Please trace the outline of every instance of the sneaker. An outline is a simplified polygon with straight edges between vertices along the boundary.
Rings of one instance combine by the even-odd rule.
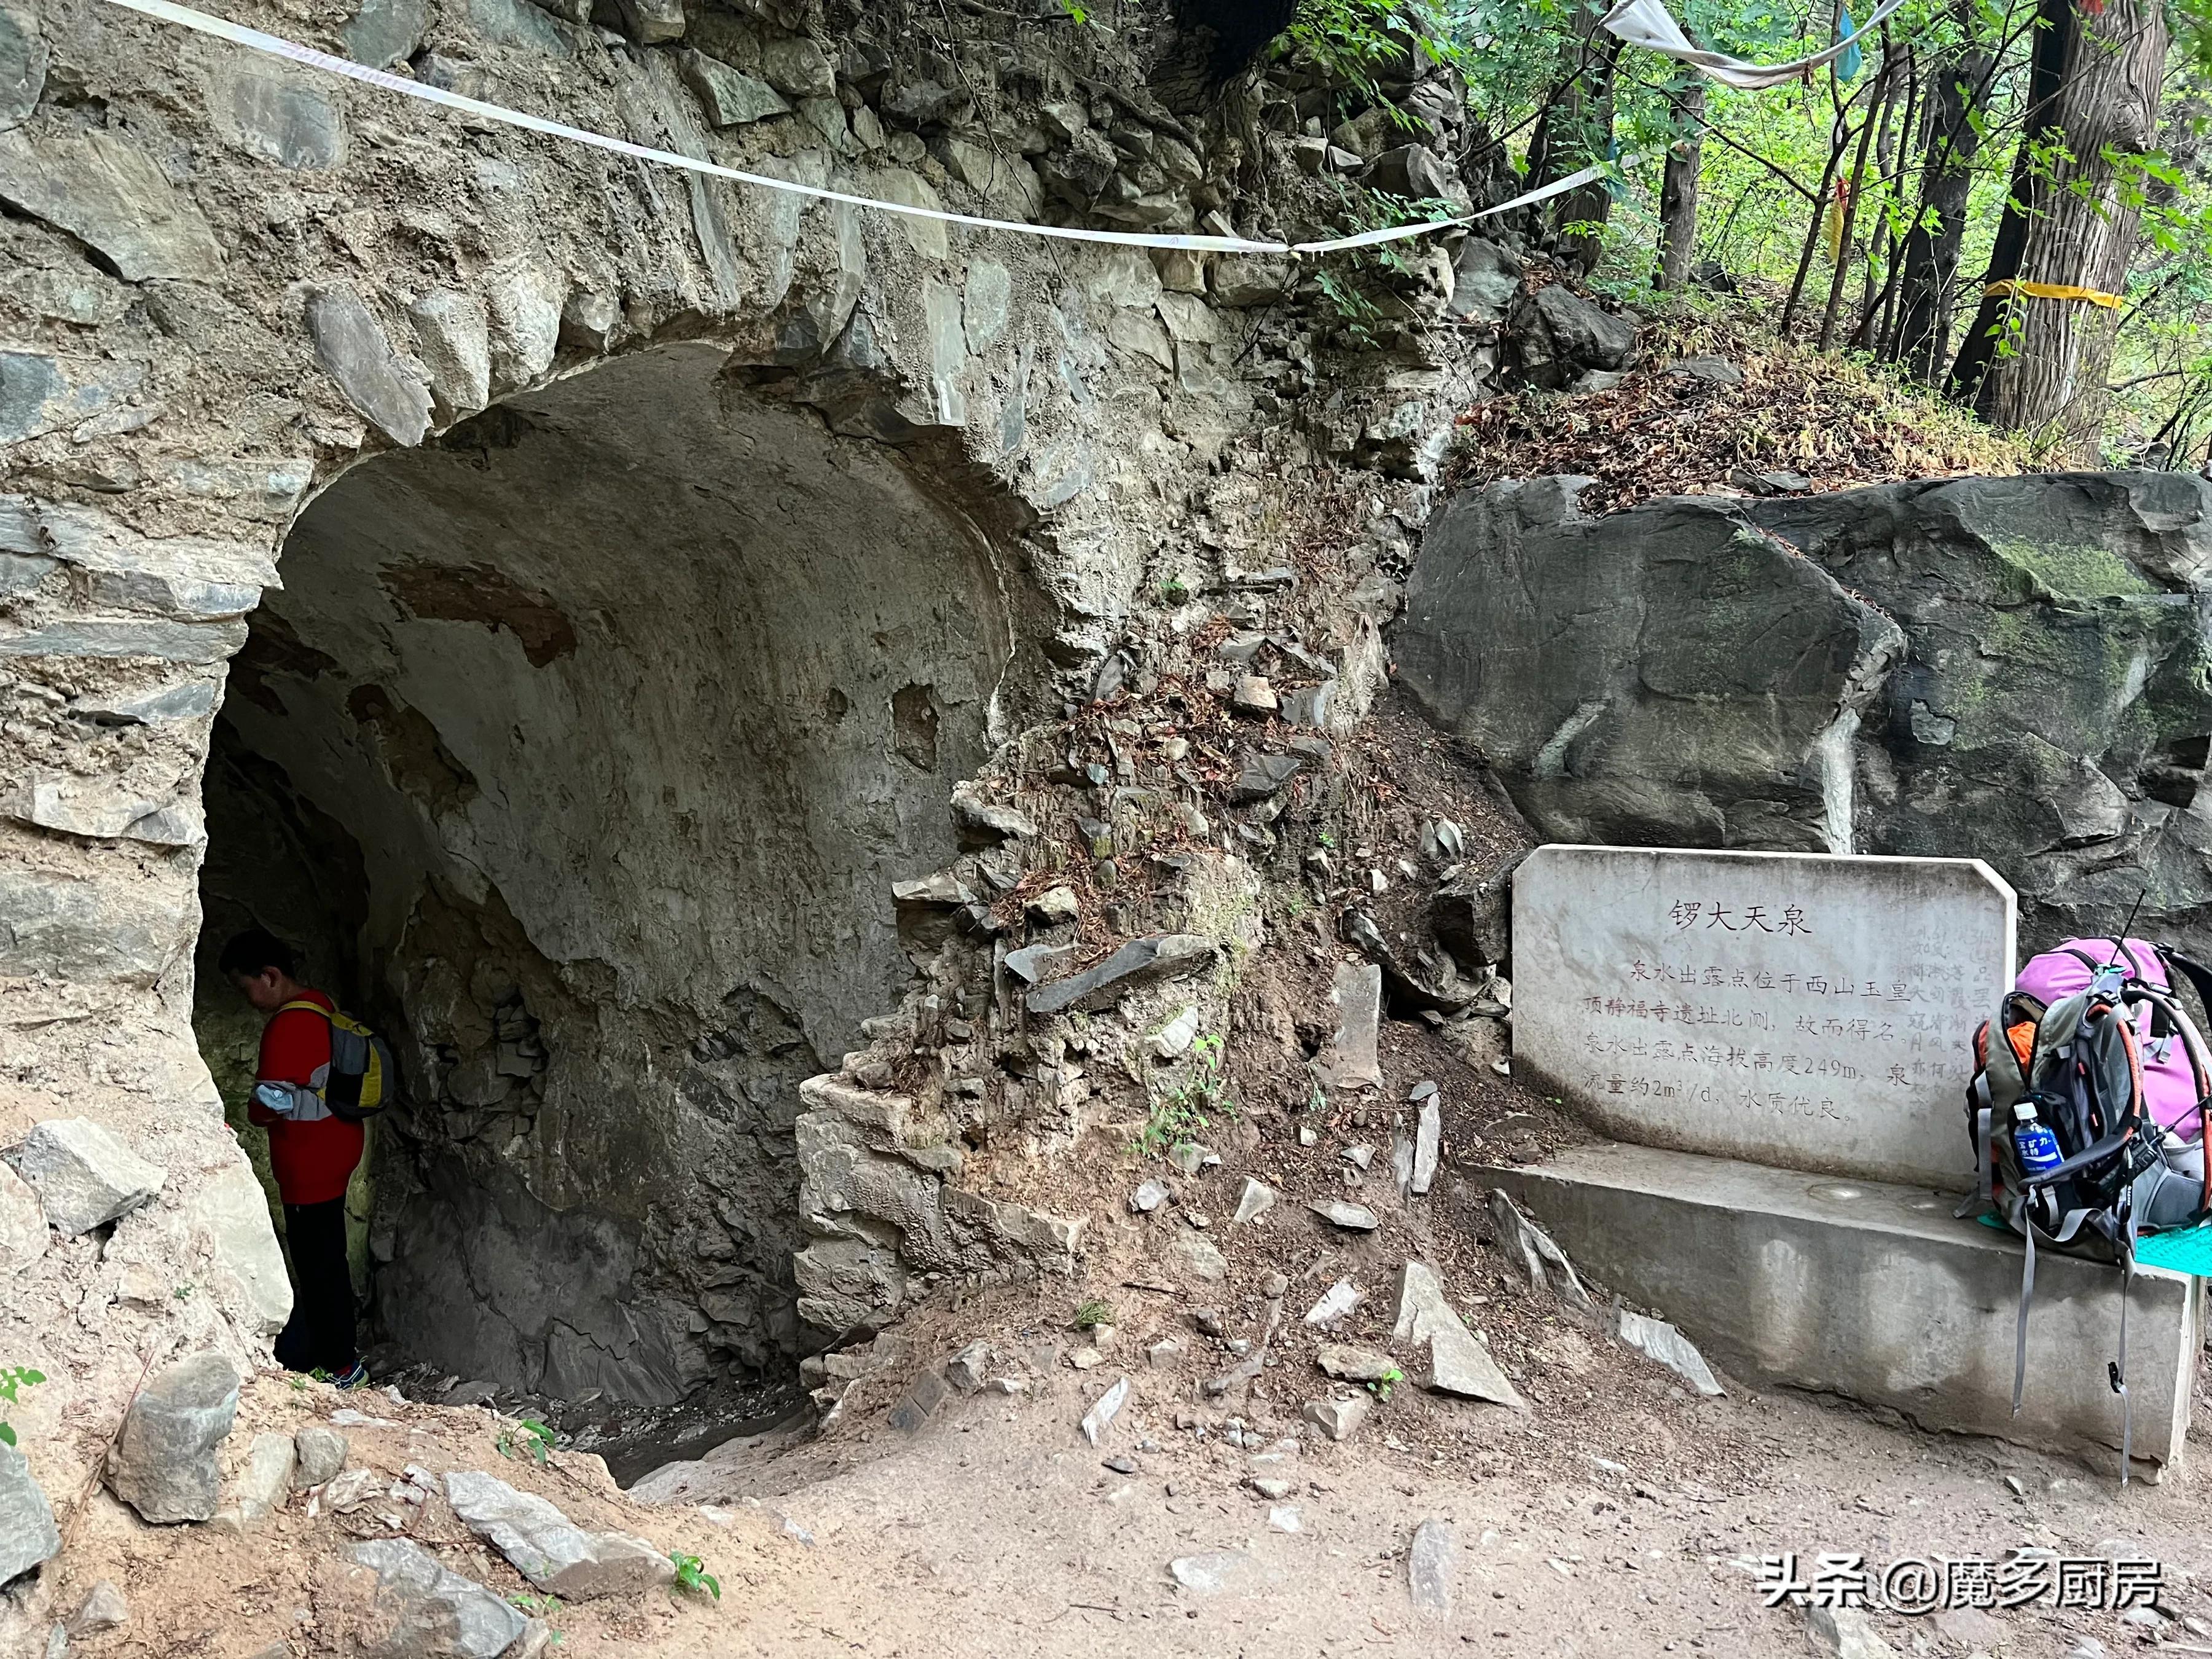
[[[343,1390],[353,1390],[367,1385],[370,1378],[364,1361],[356,1359],[353,1365],[332,1379],[335,1386]]]

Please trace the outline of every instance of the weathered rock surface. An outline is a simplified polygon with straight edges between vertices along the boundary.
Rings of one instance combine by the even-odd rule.
[[[1903,641],[1895,625],[1812,562],[1749,529],[1732,507],[1685,498],[1598,521],[1577,510],[1571,479],[1503,483],[1455,498],[1432,523],[1407,588],[1407,618],[1396,649],[1404,684],[1432,720],[1478,745],[1497,768],[1518,805],[1548,838],[1573,842],[1677,843],[1845,851],[1850,841],[1850,733]]]
[[[64,1119],[40,1122],[19,1145],[4,1153],[5,1159],[36,1193],[48,1224],[66,1239],[114,1219],[151,1198],[167,1178],[163,1169],[137,1156],[107,1128],[85,1119]]]
[[[207,1520],[216,1513],[220,1487],[216,1449],[229,1433],[237,1409],[240,1377],[229,1358],[210,1351],[173,1364],[149,1379],[131,1407],[107,1471],[108,1486],[147,1522],[165,1522]]]
[[[1343,1442],[1353,1435],[1374,1407],[1373,1396],[1361,1394],[1343,1399],[1330,1399],[1310,1401],[1304,1407],[1302,1415],[1333,1442]]]
[[[1039,987],[1028,994],[1030,1012],[1042,1015],[1071,1011],[1094,1011],[1113,1006],[1127,994],[1146,985],[1186,976],[1212,963],[1217,953],[1214,941],[1203,936],[1186,934],[1154,934],[1134,939],[1090,969]]]
[[[1673,1324],[1624,1309],[1618,1312],[1615,1332],[1626,1345],[1676,1373],[1700,1395],[1717,1396],[1725,1393],[1697,1348]]]
[[[1426,1374],[1418,1379],[1432,1390],[1521,1408],[1526,1404],[1496,1364],[1486,1346],[1473,1335],[1444,1297],[1442,1285],[1432,1270],[1419,1261],[1407,1261],[1400,1274],[1394,1338],[1423,1346],[1429,1351]]]
[[[325,1485],[343,1469],[349,1449],[347,1437],[334,1430],[317,1425],[303,1427],[294,1436],[296,1462],[294,1481],[296,1491]]]
[[[2212,590],[2212,484],[2183,473],[2118,472],[1925,482],[1758,501],[1669,499],[1595,520],[1577,512],[1571,479],[1504,484],[1456,498],[1431,523],[1411,580],[1398,657],[1408,690],[1433,720],[1480,746],[1543,839],[1984,858],[2020,892],[2027,941],[2111,930],[2148,883],[2142,915],[2185,938],[2207,938],[2198,908],[2212,899],[2203,781],[2212,721],[2211,656],[2196,610]]]
[[[1399,1370],[1395,1361],[1387,1353],[1349,1345],[1328,1344],[1316,1351],[1316,1363],[1330,1377],[1351,1382],[1382,1382]]]
[[[219,1514],[230,1517],[239,1530],[251,1529],[283,1506],[294,1489],[297,1465],[296,1452],[292,1436],[265,1431],[256,1435],[232,1488],[229,1504]]]
[[[406,1539],[384,1539],[354,1544],[346,1549],[345,1559],[374,1576],[365,1584],[343,1586],[354,1614],[345,1626],[361,1659],[498,1659],[525,1632],[524,1616],[482,1585],[445,1569],[429,1552]]]
[[[1505,321],[1510,356],[1523,378],[1534,385],[1557,388],[1587,369],[1618,370],[1628,366],[1635,352],[1633,324],[1577,295],[1562,283],[1554,283],[1516,301]]]
[[[66,1622],[71,1638],[98,1634],[123,1626],[130,1619],[129,1601],[112,1582],[104,1578],[97,1581]]]
[[[31,1471],[27,1459],[14,1447],[0,1442],[0,1583],[3,1583],[55,1556],[62,1543],[49,1501]]]
[[[1419,1524],[1407,1553],[1408,1589],[1416,1609],[1438,1618],[1448,1617],[1452,1610],[1457,1562],[1456,1536],[1449,1521],[1431,1516]]]
[[[9,1274],[35,1261],[48,1248],[50,1232],[38,1194],[5,1162],[0,1162],[0,1276]]]
[[[155,161],[123,132],[100,128],[32,137],[21,130],[0,133],[0,201],[68,232],[101,253],[127,282],[168,278],[212,281],[221,273],[222,256],[212,232],[197,208],[173,187]]]
[[[629,1534],[591,1532],[577,1527],[552,1503],[481,1472],[456,1470],[445,1475],[446,1494],[459,1520],[496,1547],[514,1567],[542,1590],[574,1601],[617,1594],[638,1594],[670,1581],[674,1571],[667,1557],[647,1540]]]

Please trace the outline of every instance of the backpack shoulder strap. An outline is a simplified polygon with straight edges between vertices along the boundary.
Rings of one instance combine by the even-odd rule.
[[[276,1012],[279,1013],[296,1010],[304,1010],[321,1016],[327,1021],[332,1018],[332,1011],[311,1000],[301,999],[285,1002]]]

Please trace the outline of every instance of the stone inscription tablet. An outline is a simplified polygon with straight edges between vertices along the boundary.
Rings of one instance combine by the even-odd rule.
[[[2015,902],[2012,890],[1981,861],[1553,846],[1536,849],[1514,873],[1512,942],[1515,1066],[1621,1139],[1786,1168],[1964,1190],[1972,1164],[1962,1125],[1973,1029],[1993,1013],[2014,973]]]

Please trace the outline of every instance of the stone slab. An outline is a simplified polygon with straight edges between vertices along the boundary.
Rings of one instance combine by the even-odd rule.
[[[2014,971],[2016,904],[2012,890],[1981,861],[1553,845],[1532,852],[1513,878],[1516,1068],[1550,1085],[1610,1133],[1634,1141],[1802,1170],[1965,1190],[1972,1175],[1960,1101],[1972,1070],[1971,1034],[1994,1010]]]
[[[2014,1322],[2023,1254],[2016,1238],[1952,1215],[1953,1199],[1917,1188],[1822,1177],[1662,1149],[1601,1142],[1565,1151],[1542,1166],[1492,1166],[1473,1178],[1507,1190],[1547,1228],[1587,1276],[1674,1322],[1728,1373],[1891,1407],[1924,1427],[1982,1434],[2081,1456],[2093,1469],[2116,1474],[2122,1409],[2105,1376],[2119,1335],[2120,1275],[2111,1267],[2039,1251],[2022,1410],[2010,1413]],[[2138,1474],[2155,1475],[2183,1460],[2196,1356],[2202,1341],[2202,1280],[2141,1268],[2130,1304],[2128,1366]]]

